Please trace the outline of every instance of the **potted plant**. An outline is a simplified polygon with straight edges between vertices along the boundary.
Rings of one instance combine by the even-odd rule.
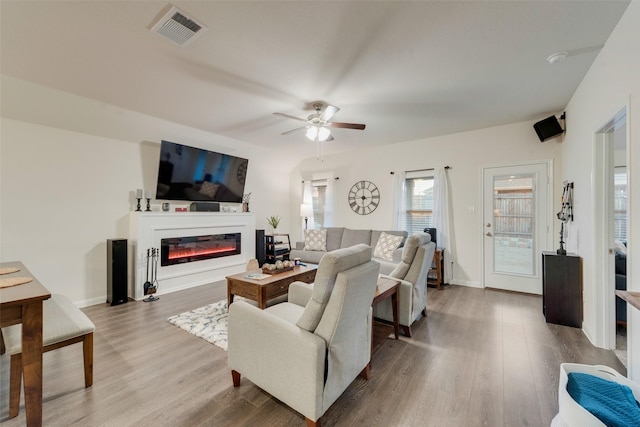
[[[281,218],[277,215],[273,216],[271,216],[267,218],[267,223],[273,228],[274,232],[275,233],[280,222]]]

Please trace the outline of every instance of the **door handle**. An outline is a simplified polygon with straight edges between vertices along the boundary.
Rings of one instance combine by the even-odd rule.
[[[492,235],[492,233],[490,232],[486,232],[486,234],[485,235],[489,237],[493,236]]]

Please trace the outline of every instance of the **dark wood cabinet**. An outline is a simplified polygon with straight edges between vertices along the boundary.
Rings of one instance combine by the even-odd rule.
[[[560,255],[554,252],[542,252],[543,312],[547,323],[551,323],[580,328],[582,327],[583,313],[582,280],[582,261],[580,257],[574,254]]]

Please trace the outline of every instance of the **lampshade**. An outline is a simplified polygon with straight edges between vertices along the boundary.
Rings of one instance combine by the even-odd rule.
[[[312,141],[316,141],[316,137],[318,141],[325,141],[330,135],[330,128],[323,126],[308,126],[305,136]]]
[[[313,215],[313,209],[312,204],[310,204],[304,203],[300,205],[300,216],[303,217],[312,217]]]

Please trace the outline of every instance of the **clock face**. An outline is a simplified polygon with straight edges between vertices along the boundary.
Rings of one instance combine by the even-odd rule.
[[[376,185],[369,181],[359,181],[354,184],[350,190],[348,196],[348,203],[353,211],[361,215],[366,215],[371,213],[378,207],[380,200],[380,194]]]

